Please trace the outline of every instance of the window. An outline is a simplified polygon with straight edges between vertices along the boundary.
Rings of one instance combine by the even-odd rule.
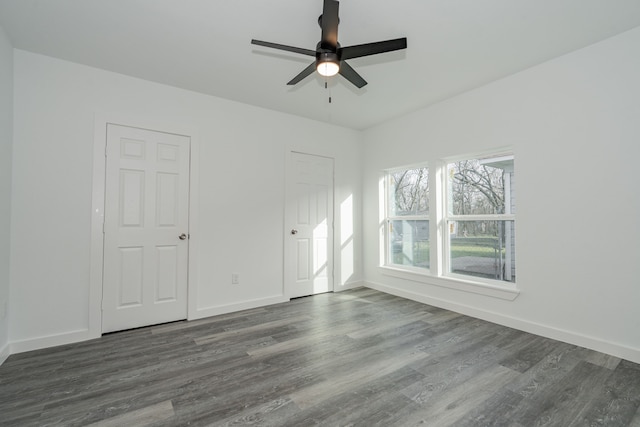
[[[463,160],[447,163],[446,187],[447,207],[443,223],[446,225],[444,248],[446,275],[460,275],[511,282],[515,282],[515,212],[514,181],[514,156],[495,157]]]
[[[499,290],[500,297],[509,299],[517,296],[515,258],[515,220],[514,155],[501,153],[488,156],[472,156],[436,162],[431,171],[424,165],[386,171],[385,177],[384,273],[398,277],[489,294],[495,291],[497,282],[507,285]],[[436,187],[430,193],[430,180]],[[434,239],[430,239],[430,233],[434,234]]]
[[[386,208],[386,261],[387,265],[407,266],[411,268],[424,269],[429,269],[429,180],[427,167],[417,167],[417,168],[389,171],[386,175],[386,195],[387,201]]]

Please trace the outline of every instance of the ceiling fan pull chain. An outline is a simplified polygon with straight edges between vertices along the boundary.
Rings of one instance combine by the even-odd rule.
[[[331,91],[329,88],[329,92],[328,103],[331,104],[332,100],[331,95]],[[325,76],[325,89],[328,89],[328,80]]]

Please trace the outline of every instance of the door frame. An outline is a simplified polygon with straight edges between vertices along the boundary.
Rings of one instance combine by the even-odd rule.
[[[91,250],[88,323],[89,327],[88,338],[99,338],[102,334],[102,303],[104,252],[104,236],[103,232],[105,200],[107,124],[111,124],[185,136],[190,138],[189,203],[189,227],[187,281],[187,319],[191,320],[196,317],[197,303],[197,283],[196,278],[198,254],[198,216],[199,184],[198,179],[199,161],[199,140],[197,131],[193,127],[162,120],[116,113],[96,114],[94,118],[93,166],[92,191],[91,222]]]
[[[332,269],[329,273],[331,283],[329,292],[335,292],[336,286],[335,280],[336,260],[335,224],[336,214],[335,200],[336,162],[335,157],[329,154],[323,154],[287,147],[285,151],[284,201],[283,206],[283,295],[287,301],[291,299],[292,292],[287,279],[291,261],[286,240],[289,237],[288,232],[291,224],[287,224],[287,204],[290,196],[289,187],[290,181],[294,168],[292,158],[293,153],[325,158],[332,160],[332,172],[331,176],[332,182],[332,199],[331,222],[329,229],[332,239],[332,244],[327,246],[329,250],[328,256],[331,260]]]

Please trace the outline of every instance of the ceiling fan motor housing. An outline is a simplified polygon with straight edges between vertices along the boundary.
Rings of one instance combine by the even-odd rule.
[[[333,52],[322,51],[318,51],[316,52],[316,56],[317,64],[318,64],[326,62],[332,62],[338,64],[340,61],[338,54]]]

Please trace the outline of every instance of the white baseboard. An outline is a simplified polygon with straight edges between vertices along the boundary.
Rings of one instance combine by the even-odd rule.
[[[224,314],[271,305],[289,301],[289,299],[284,297],[284,295],[270,297],[246,301],[226,305],[198,308],[192,316],[190,316],[188,320],[193,320]]]
[[[517,318],[479,309],[450,301],[432,297],[374,282],[363,282],[364,286],[387,293],[460,313],[466,315],[548,338],[587,348],[637,363],[640,363],[640,350],[630,347],[574,332]]]
[[[0,364],[11,354],[19,353],[62,345],[89,340],[90,339],[99,338],[92,335],[88,329],[87,329],[52,335],[15,341],[9,343],[0,355]],[[195,316],[190,316],[189,320],[192,320],[249,309],[280,303],[288,301],[283,295],[273,297],[248,301],[240,303],[221,306],[210,307],[196,310]],[[4,351],[7,353],[5,357]]]
[[[199,308],[190,316],[188,320],[193,320],[245,310],[271,305],[289,301],[290,300],[283,295],[246,301],[225,305]],[[342,285],[337,285],[334,290],[336,292],[340,292],[365,286],[361,280],[356,282],[349,282]]]
[[[335,287],[334,292],[340,292],[349,290],[365,286],[364,282],[360,281],[355,281],[353,282],[348,282],[343,285],[338,285]]]
[[[457,312],[466,315],[538,335],[591,349],[625,359],[640,364],[640,350],[586,335],[558,328],[479,309],[469,306],[404,290],[379,283],[362,281],[349,283],[339,287],[339,291],[351,289],[364,286],[394,295]],[[83,341],[94,338],[90,334],[88,329],[47,336],[15,341],[4,346],[0,351],[0,365],[12,354],[35,350]],[[248,301],[240,303],[198,309],[195,316],[191,320],[276,304],[288,301],[283,295]]]
[[[8,343],[1,349],[0,350],[0,366],[5,362],[10,355],[10,346]]]
[[[78,342],[87,340],[92,338],[89,333],[88,329],[81,330],[47,336],[21,340],[10,342],[10,350],[11,354],[20,353],[35,350]]]

